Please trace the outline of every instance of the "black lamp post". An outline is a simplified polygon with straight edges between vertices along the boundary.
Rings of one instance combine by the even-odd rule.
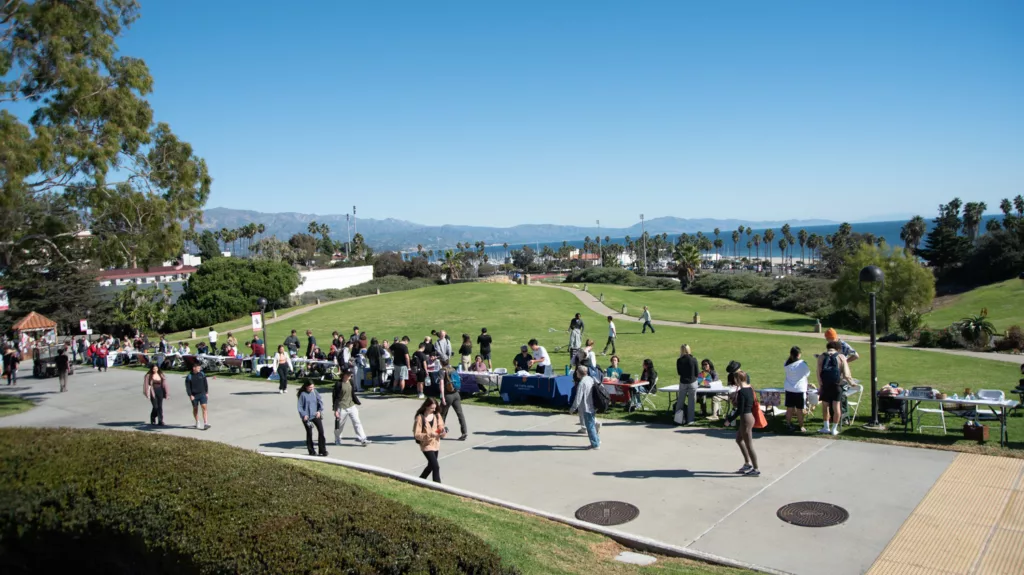
[[[263,341],[265,353],[268,345],[266,333],[265,311],[268,301],[265,297],[261,297],[256,301],[260,309],[262,330],[263,332]]]
[[[877,338],[876,321],[876,295],[884,286],[884,273],[879,267],[871,265],[862,269],[859,274],[860,287],[862,291],[869,294],[871,323],[870,334],[870,366],[871,388],[871,420],[864,428],[871,429],[885,429],[880,423],[878,417],[877,392],[877,378],[876,345]]]

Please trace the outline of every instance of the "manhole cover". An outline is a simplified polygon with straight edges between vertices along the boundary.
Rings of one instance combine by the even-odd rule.
[[[612,501],[604,501],[586,505],[578,509],[574,515],[577,519],[591,523],[606,526],[623,524],[636,518],[639,514],[639,508],[627,503]]]
[[[778,510],[777,515],[781,520],[794,525],[809,527],[824,527],[837,525],[846,521],[849,517],[848,511],[841,507],[831,504],[820,502],[797,502],[783,506]]]

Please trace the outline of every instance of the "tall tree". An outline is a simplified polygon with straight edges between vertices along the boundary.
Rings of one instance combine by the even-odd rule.
[[[916,254],[927,229],[927,222],[919,215],[914,217],[902,226],[900,234],[900,239],[905,243],[905,248],[912,253]]]
[[[767,256],[769,263],[769,269],[774,269],[774,263],[772,260],[772,256],[773,242],[775,235],[774,230],[770,229],[766,229],[763,235],[767,251]]]
[[[970,239],[959,234],[963,226],[963,222],[960,217],[960,211],[962,203],[958,197],[952,201],[939,207],[939,216],[933,221],[934,227],[928,234],[925,241],[925,247],[918,252],[920,256],[941,272],[961,264],[965,259],[970,248]]]
[[[734,244],[734,250],[733,255],[734,257],[738,256],[738,245],[740,237],[740,231],[733,231],[731,235],[732,240]]]
[[[988,204],[984,202],[969,202],[964,205],[963,212],[963,226],[965,235],[969,238],[971,242],[977,239],[981,221]]]
[[[801,259],[803,264],[806,265],[805,247],[807,244],[809,237],[808,232],[804,229],[800,229],[797,235],[799,244],[801,249]]]
[[[682,289],[684,289],[694,280],[695,276],[700,270],[700,255],[697,246],[690,242],[678,242],[675,247],[672,254]]]
[[[203,262],[211,260],[222,255],[214,232],[205,229],[199,236],[197,243],[198,252]]]
[[[761,238],[760,234],[754,234],[752,240],[755,247],[755,257],[760,260],[760,252]]]
[[[0,275],[19,262],[52,258],[70,262],[62,238],[75,237],[89,248],[91,260],[102,265],[147,265],[180,255],[184,242],[183,226],[192,227],[201,220],[201,210],[209,195],[210,179],[205,162],[194,155],[190,146],[176,137],[166,124],[156,123],[146,98],[154,84],[144,61],[118,54],[115,41],[138,16],[137,3],[127,0],[35,0],[0,2],[0,101],[25,107],[26,123],[5,108],[0,113]],[[41,226],[55,222],[56,212],[46,213],[49,208],[72,207],[59,233]]]

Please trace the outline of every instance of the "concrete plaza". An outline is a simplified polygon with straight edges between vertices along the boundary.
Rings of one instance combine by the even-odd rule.
[[[640,517],[615,529],[671,544],[751,564],[796,574],[923,573],[1020,573],[1018,566],[1024,567],[1024,557],[1015,555],[987,570],[984,555],[995,551],[998,535],[1024,538],[1024,493],[1020,492],[1024,461],[969,455],[981,463],[952,464],[964,455],[949,452],[825,439],[764,434],[754,437],[762,475],[758,479],[734,474],[743,461],[730,432],[610,421],[603,425],[601,450],[588,451],[586,436],[577,433],[577,417],[466,405],[470,435],[467,441],[445,440],[441,450],[442,480],[459,488],[570,518],[584,504],[605,500],[625,501],[640,508]],[[25,376],[17,386],[0,390],[39,402],[31,411],[0,419],[1,427],[22,426],[104,428],[199,437],[254,450],[305,453],[304,432],[296,412],[295,388],[280,396],[273,382],[211,378],[210,430],[196,431],[181,375],[171,374],[171,397],[165,404],[167,428],[149,427],[149,402],[142,395],[142,372],[119,370],[102,373],[82,369],[70,378],[69,393],[57,393],[57,379],[38,380]],[[959,468],[978,470],[978,465],[993,465],[1005,471],[1003,481],[980,499],[968,483],[972,504],[997,510],[977,519],[991,522],[989,532],[979,526],[976,532],[987,536],[964,543],[960,554],[970,556],[963,570],[932,570],[906,557],[893,537],[915,537],[907,518],[929,510],[926,497]],[[415,399],[364,396],[360,416],[373,445],[360,447],[348,428],[342,446],[328,446],[331,457],[417,475],[425,463],[411,435]],[[776,518],[777,508],[796,501],[823,501],[847,508],[851,517],[840,526],[813,529],[793,526]],[[944,527],[939,519],[928,523],[933,538],[964,531],[955,518]],[[453,438],[459,435],[454,411],[448,423]],[[324,419],[331,442],[332,417]]]

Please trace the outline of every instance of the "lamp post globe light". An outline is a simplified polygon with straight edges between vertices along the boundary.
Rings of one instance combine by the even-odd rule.
[[[859,279],[860,289],[869,295],[870,333],[870,367],[871,389],[871,420],[864,428],[869,429],[880,430],[885,428],[880,423],[878,417],[876,341],[877,343],[876,305],[877,293],[884,288],[884,272],[877,266],[871,265],[862,269],[859,273]]]

